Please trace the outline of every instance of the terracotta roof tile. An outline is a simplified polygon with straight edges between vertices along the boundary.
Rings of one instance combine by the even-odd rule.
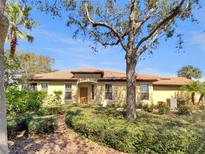
[[[102,69],[86,68],[81,68],[83,69],[70,70],[64,71],[60,71],[48,73],[38,74],[32,76],[30,80],[45,80],[43,81],[50,80],[72,80],[76,80],[78,79],[74,78],[74,74],[79,73],[98,73],[102,74],[103,72],[103,77],[98,80],[105,81],[103,80],[119,81],[123,80],[126,81],[126,74],[122,72],[116,71],[106,70]],[[186,85],[191,80],[181,77],[162,77],[158,76],[141,74],[137,74],[137,80],[140,81],[148,81],[153,82],[153,85],[164,85],[179,86]]]

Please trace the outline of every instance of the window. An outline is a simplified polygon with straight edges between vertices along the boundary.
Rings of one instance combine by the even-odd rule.
[[[93,83],[92,86],[92,90],[91,88],[92,92],[92,100],[94,100],[95,96],[95,87]]]
[[[71,100],[72,98],[72,84],[68,83],[66,83],[65,86],[65,100]]]
[[[109,100],[112,100],[112,85],[110,84],[106,84],[105,87],[105,98]]]
[[[149,100],[149,85],[147,84],[141,84],[140,87],[140,93],[141,91],[140,98],[142,100]]]
[[[41,90],[43,91],[47,91],[48,89],[48,83],[41,83]]]
[[[29,89],[33,90],[37,90],[37,83],[32,83],[29,85]]]

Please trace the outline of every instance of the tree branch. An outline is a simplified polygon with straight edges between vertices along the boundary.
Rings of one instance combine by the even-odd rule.
[[[122,40],[125,34],[126,36],[125,32],[124,34],[122,34],[119,32],[112,26],[106,22],[96,22],[91,19],[88,8],[88,4],[86,2],[85,5],[85,15],[88,20],[92,25],[94,27],[95,27],[99,26],[104,27],[112,31],[118,39],[119,42],[125,51],[127,50],[127,47],[123,44],[123,40]]]
[[[136,49],[137,50],[138,50],[142,43],[143,43],[153,36],[153,34],[163,27],[163,26],[173,19],[178,15],[180,10],[182,6],[186,0],[181,0],[181,1],[178,6],[177,5],[173,11],[173,13],[160,22],[147,36],[141,39],[141,41],[137,44]]]
[[[153,44],[157,39],[157,38],[160,34],[156,32],[153,36],[151,40],[140,49],[137,54],[138,58],[142,53],[143,55],[143,52],[147,50],[149,47],[153,45]]]
[[[151,8],[147,13],[143,19],[139,21],[135,21],[139,24],[138,25],[136,29],[136,33],[141,27],[141,26],[151,18],[151,14],[156,10],[156,6],[155,8]]]

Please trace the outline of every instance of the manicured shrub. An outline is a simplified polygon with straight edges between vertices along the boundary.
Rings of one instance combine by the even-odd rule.
[[[17,122],[13,119],[8,119],[7,122],[7,130],[8,138],[11,139],[15,138],[17,135],[17,126],[18,128]]]
[[[53,94],[47,96],[47,98],[44,102],[44,106],[56,106],[61,105],[62,101],[62,98],[61,97],[63,93],[62,91],[54,91]]]
[[[34,118],[30,121],[28,126],[29,130],[29,134],[41,134],[55,132],[53,131],[57,128],[57,124],[56,117],[52,116],[46,116],[42,117],[38,117]]]
[[[65,111],[66,107],[63,105],[59,105],[57,106],[49,106],[43,107],[39,110],[38,114],[43,116],[57,114],[61,114],[61,115],[65,113]]]
[[[168,102],[158,102],[158,110],[159,114],[165,114],[170,112],[170,108],[168,104],[166,103]]]
[[[144,103],[143,102],[139,102],[138,104],[137,102],[137,108],[139,109],[143,109],[143,105]]]
[[[179,105],[178,108],[178,113],[182,115],[188,115],[192,114],[192,109],[190,105]]]
[[[32,118],[34,114],[33,113],[27,114],[29,113],[21,115],[9,117],[7,119],[7,125],[8,137],[11,138],[15,138],[17,134],[17,132],[25,130],[27,131],[28,129],[28,124],[29,122]]]
[[[28,112],[38,111],[40,108],[43,102],[43,100],[46,96],[45,92],[36,91],[28,90],[19,90],[16,88],[11,88],[13,87],[6,89],[6,96],[8,103],[8,113],[11,114],[22,114]]]
[[[72,107],[66,114],[65,120],[66,124],[77,132],[86,137],[97,142],[108,146],[124,152],[135,153],[188,153],[205,153],[205,130],[200,127],[202,126],[195,125],[192,123],[188,124],[183,122],[185,120],[179,121],[179,119],[166,118],[165,116],[150,114],[152,113],[138,113],[138,118],[134,121],[128,121],[122,117],[110,114],[113,113],[109,111],[110,115],[107,115],[107,110],[112,110],[105,108],[88,108]]]
[[[142,107],[143,110],[147,112],[153,112],[154,108],[154,105],[152,104],[144,104]]]

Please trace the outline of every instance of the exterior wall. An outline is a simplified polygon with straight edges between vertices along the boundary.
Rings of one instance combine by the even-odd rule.
[[[125,81],[117,82],[118,81],[112,82],[106,82],[102,81],[97,83],[86,83],[68,82],[64,82],[58,81],[60,82],[47,81],[49,82],[34,82],[37,83],[37,90],[41,90],[41,83],[48,83],[48,95],[52,95],[54,91],[62,91],[63,93],[62,97],[62,102],[65,103],[80,103],[80,87],[88,87],[88,104],[90,104],[95,103],[104,105],[114,104],[118,104],[122,105],[126,103],[126,83]],[[173,86],[154,86],[149,82],[137,82],[136,89],[136,96],[137,102],[143,102],[156,104],[160,101],[165,101],[166,103],[167,99],[173,98],[177,98],[179,96],[188,97],[184,93],[180,91],[179,87]],[[149,100],[145,100],[145,101],[140,100],[140,84],[143,83],[149,84]],[[65,94],[65,83],[72,83],[72,100],[64,100]],[[109,100],[105,99],[105,84],[112,84],[112,100]],[[94,84],[95,92],[95,96],[93,101],[92,99],[92,84]],[[196,101],[198,100],[199,96],[200,95],[196,95]]]
[[[78,92],[77,83],[75,82],[59,82],[61,81],[57,82],[50,81],[46,82],[34,82],[37,83],[37,90],[40,91],[41,89],[41,83],[48,83],[48,89],[47,93],[48,95],[52,95],[54,91],[62,91],[62,93],[63,93],[61,97],[62,101],[62,103],[74,103],[78,102]],[[72,83],[72,100],[64,100],[65,96],[65,83]]]
[[[126,82],[98,82],[97,86],[96,87],[95,103],[102,104],[103,106],[111,104],[121,104],[125,103],[126,97]],[[112,100],[109,100],[105,99],[105,84],[112,84]]]
[[[179,99],[183,98],[184,100],[192,98],[191,97],[191,93],[183,92],[185,91],[180,90],[180,87],[178,86],[153,86],[152,99],[154,104],[156,104],[160,101],[166,102],[168,98],[169,99],[173,98],[178,99]],[[201,94],[195,94],[195,102],[198,102],[200,95]]]
[[[166,102],[168,100],[166,99],[177,98],[177,96],[181,93],[180,88],[181,87],[173,86],[153,86],[152,97],[153,103],[156,104],[160,101]]]

